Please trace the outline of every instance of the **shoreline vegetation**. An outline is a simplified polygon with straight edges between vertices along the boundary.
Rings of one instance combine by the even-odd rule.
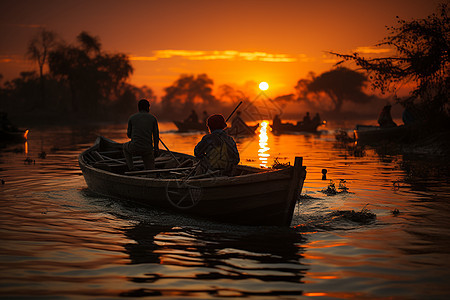
[[[382,155],[387,154],[418,155],[428,155],[430,159],[433,157],[450,161],[450,129],[444,125],[438,126],[436,124],[429,126],[416,127],[413,134],[413,139],[405,141],[382,141],[368,146],[373,148]],[[18,127],[27,129],[32,128],[48,128],[62,126],[102,126],[126,124],[127,118],[121,118],[107,117],[94,119],[88,116],[81,116],[73,113],[63,114],[57,114],[47,111],[37,111],[25,113],[10,115],[9,120]],[[328,124],[333,123],[333,128],[325,128],[331,135],[333,131],[337,131],[340,124],[352,124],[355,122],[364,121],[371,123],[376,122],[370,116],[353,114],[354,122],[351,119],[342,119],[331,120]],[[171,120],[163,119],[162,122],[171,122]],[[351,126],[347,126],[346,130],[352,130]]]
[[[311,71],[306,78],[299,79],[292,94],[277,96],[262,104],[256,101],[260,94],[254,90],[242,90],[230,85],[223,85],[214,90],[214,82],[206,73],[195,75],[183,74],[169,86],[164,89],[165,93],[159,100],[149,86],[138,87],[131,85],[128,81],[134,70],[129,57],[123,53],[113,53],[103,50],[99,38],[84,31],[79,34],[73,43],[64,42],[53,32],[43,28],[30,42],[27,49],[27,57],[38,65],[38,72],[21,72],[20,77],[4,82],[0,73],[0,111],[6,112],[11,122],[18,126],[50,126],[108,124],[118,124],[127,122],[129,116],[135,112],[137,102],[144,97],[152,103],[151,111],[162,121],[184,120],[192,109],[204,113],[231,112],[235,103],[244,102],[247,114],[252,121],[264,119],[262,112],[270,102],[272,113],[265,113],[266,117],[286,112],[281,118],[301,120],[307,111],[312,114],[319,113],[322,119],[328,121],[354,123],[346,128],[356,127],[357,121],[364,120],[376,125],[380,105],[393,101],[410,116],[404,119],[406,124],[414,124],[413,136],[407,141],[389,141],[390,147],[403,153],[420,153],[448,155],[450,119],[449,54],[450,50],[448,4],[440,3],[436,12],[426,18],[407,21],[398,18],[396,26],[388,27],[388,35],[376,46],[388,47],[392,50],[384,56],[370,56],[366,53],[347,53],[328,52],[341,60],[330,70],[317,75]],[[410,87],[409,95],[401,98],[396,95],[402,86]],[[389,96],[382,98],[374,94],[367,94],[367,86]],[[344,63],[351,63],[355,70],[344,67]]]

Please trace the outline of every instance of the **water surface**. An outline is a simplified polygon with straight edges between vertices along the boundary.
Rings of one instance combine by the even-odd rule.
[[[0,177],[5,183],[0,186],[1,217],[0,222],[0,296],[10,299],[106,299],[144,296],[149,298],[180,299],[228,298],[233,297],[260,299],[445,299],[449,296],[450,190],[448,166],[428,157],[406,157],[380,149],[345,147],[336,143],[333,128],[326,128],[319,134],[303,134],[273,135],[264,122],[255,137],[237,139],[242,164],[269,167],[275,162],[293,164],[294,156],[302,156],[308,172],[302,193],[290,228],[239,226],[195,219],[148,207],[138,207],[132,203],[99,197],[88,190],[78,165],[77,155],[93,143],[98,134],[122,142],[126,141],[126,125],[112,125],[95,127],[31,129],[27,144],[9,144],[2,147],[0,157]],[[194,145],[201,139],[201,133],[176,134],[173,124],[161,123],[161,137],[170,150],[192,154]],[[360,220],[349,218],[345,212],[367,209],[376,215],[376,219]],[[331,179],[337,188],[340,182],[346,185],[348,192],[329,196],[321,191],[330,185]],[[322,169],[327,169],[327,180],[322,180]],[[46,158],[38,157],[44,150]]]

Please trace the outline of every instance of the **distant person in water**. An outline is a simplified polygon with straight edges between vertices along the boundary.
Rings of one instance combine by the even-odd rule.
[[[123,150],[127,165],[130,170],[135,170],[133,162],[133,156],[141,156],[143,160],[145,169],[155,169],[155,156],[157,156],[159,151],[159,132],[158,123],[156,117],[149,112],[150,103],[145,99],[143,99],[138,102],[138,113],[133,114],[128,121],[127,136],[132,140],[123,145]]]
[[[222,175],[231,175],[234,166],[239,163],[240,159],[236,144],[233,138],[227,134],[224,130],[227,126],[227,125],[223,116],[219,114],[215,114],[210,116],[207,120],[207,125],[211,134],[205,135],[199,143],[195,146],[194,155],[198,158],[202,159],[202,169],[219,170]]]
[[[385,105],[387,106],[384,106],[379,116],[378,120],[379,126],[385,128],[396,127],[397,125],[393,120],[391,114],[391,107],[393,107],[389,104]]]
[[[190,115],[189,116],[185,121],[188,122],[194,123],[198,123],[198,116],[195,110],[192,110]]]

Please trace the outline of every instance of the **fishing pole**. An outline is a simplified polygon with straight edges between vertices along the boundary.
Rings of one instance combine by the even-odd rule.
[[[172,159],[173,157],[179,166],[180,164],[180,163],[175,156],[169,149],[162,140],[160,137],[159,140],[165,148],[170,154],[172,157]]]
[[[234,113],[239,107],[243,102],[244,101],[240,101],[239,103],[234,109],[228,117],[225,122],[227,122],[231,117]]]

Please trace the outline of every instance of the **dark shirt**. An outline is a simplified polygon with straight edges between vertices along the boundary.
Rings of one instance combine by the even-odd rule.
[[[156,151],[158,150],[159,138],[159,132],[158,123],[156,117],[149,113],[140,111],[129,118],[128,123],[127,136],[131,139],[131,143],[135,149],[144,150],[150,150],[154,149]]]
[[[199,158],[206,157],[211,164],[211,159],[215,159],[215,157],[211,157],[211,155],[215,155],[215,151],[221,151],[215,149],[220,149],[224,144],[227,151],[223,156],[226,161],[227,166],[220,168],[228,169],[235,165],[239,163],[240,159],[236,144],[233,138],[227,134],[224,130],[219,129],[214,131],[210,134],[205,135],[202,139],[195,147],[194,151],[194,155]],[[214,161],[212,164],[215,165]]]

